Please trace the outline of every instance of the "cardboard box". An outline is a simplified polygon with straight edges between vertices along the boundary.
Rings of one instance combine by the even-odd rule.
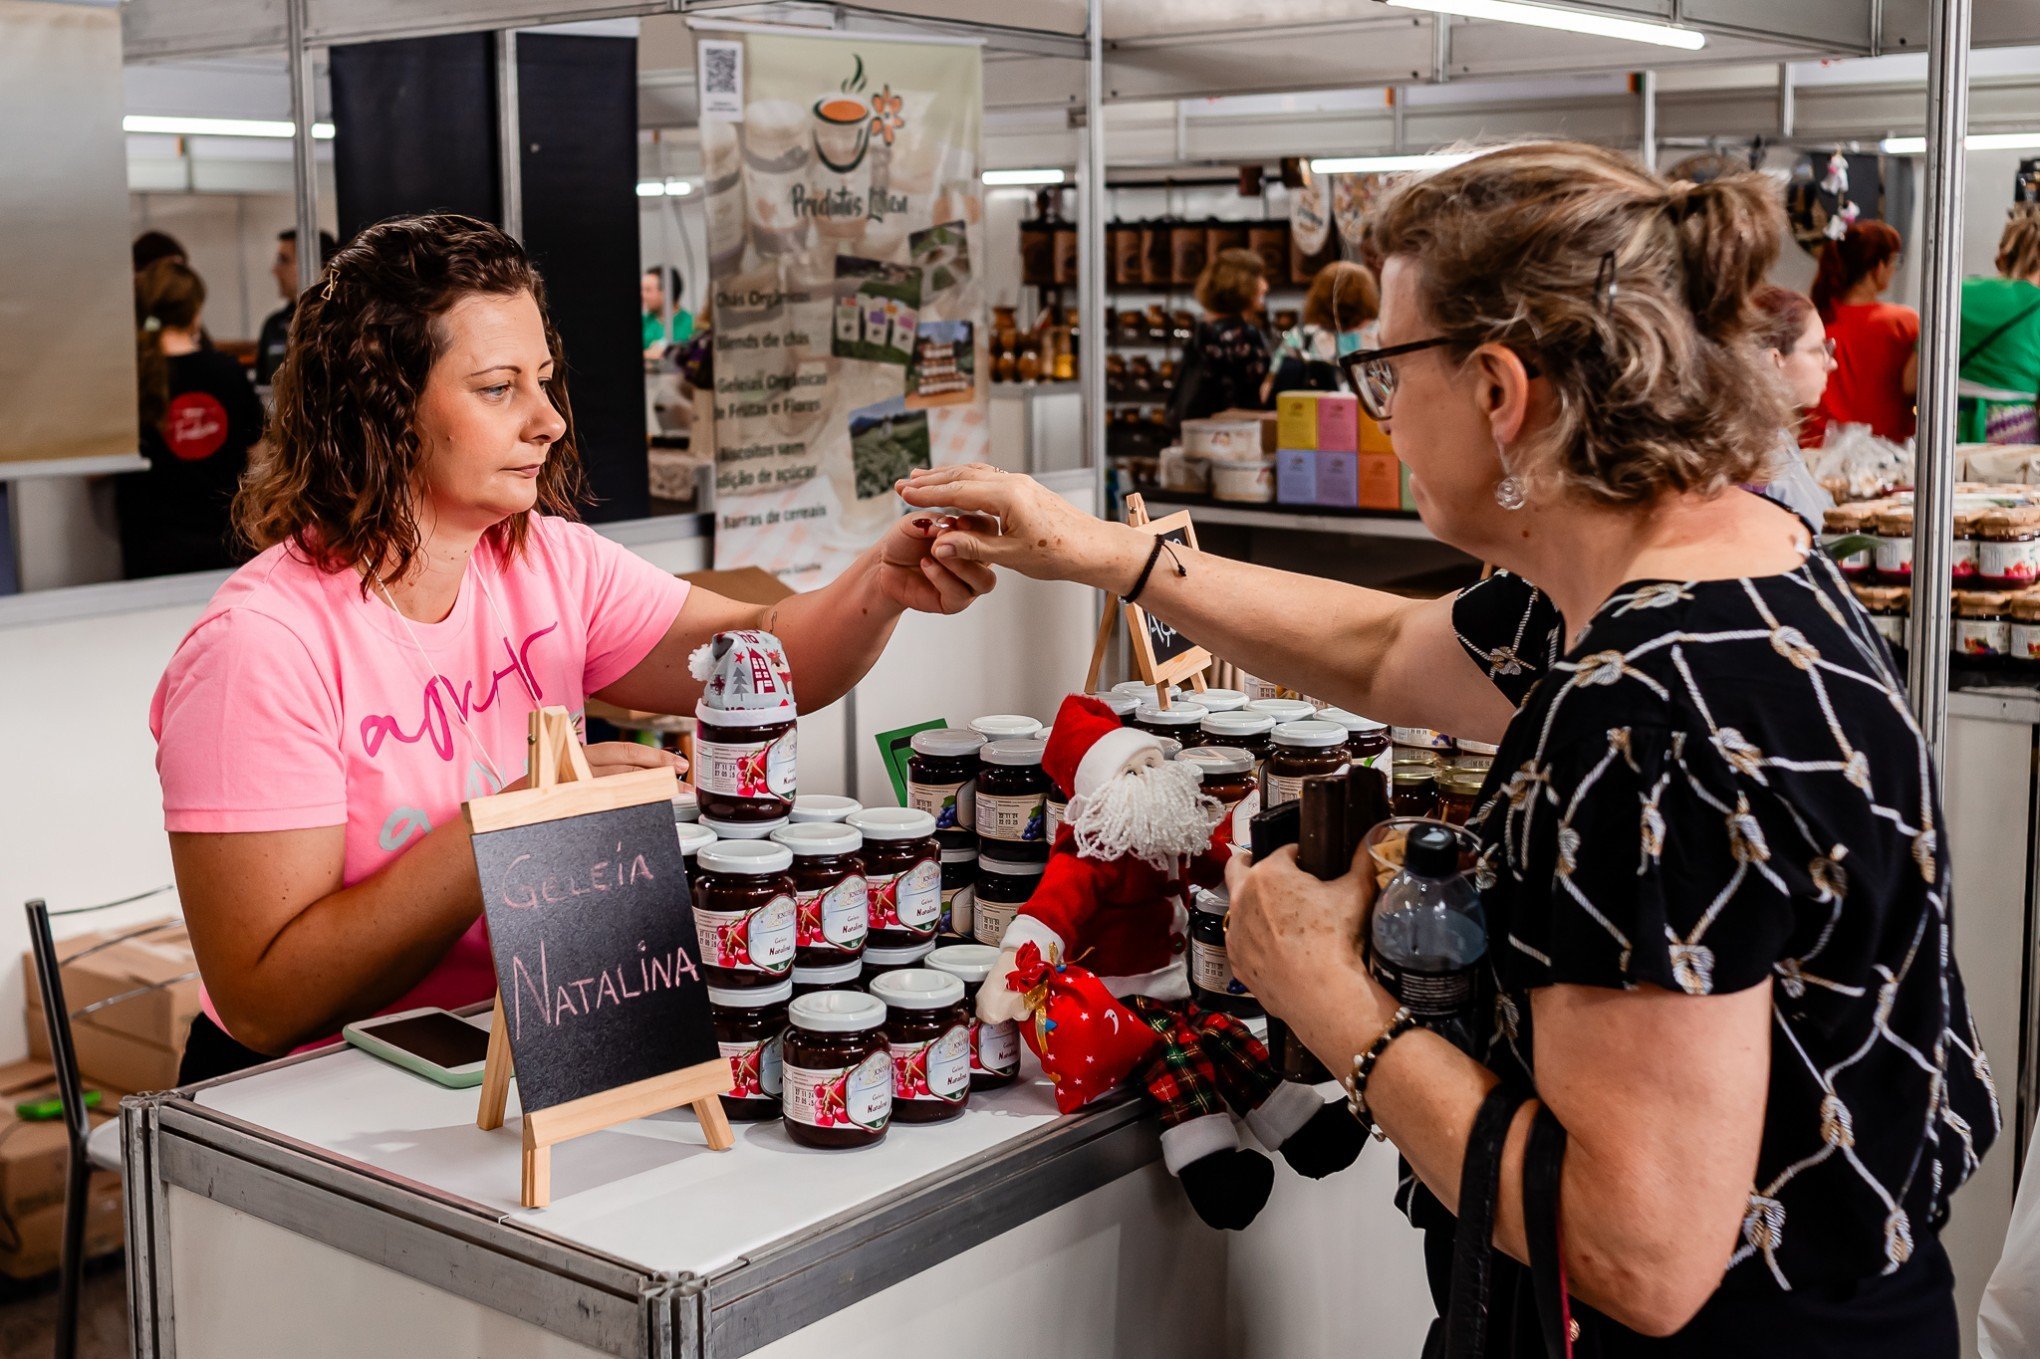
[[[1358,506],[1358,454],[1352,451],[1321,450],[1316,453],[1316,503],[1321,506],[1351,509]]]
[[[0,1223],[0,1273],[15,1279],[30,1279],[53,1272],[60,1266],[64,1211],[61,1201],[48,1207],[10,1218],[12,1234]],[[124,1238],[124,1202],[120,1177],[109,1173],[95,1174],[89,1183],[85,1219],[86,1258],[90,1259],[114,1253],[122,1246]]]
[[[1315,447],[1320,451],[1357,452],[1358,420],[1360,413],[1357,398],[1347,392],[1320,393],[1317,403],[1317,426]]]
[[[60,1209],[64,1194],[69,1145],[62,1120],[24,1122],[14,1114],[19,1103],[55,1097],[58,1091],[49,1065],[31,1060],[0,1067],[0,1218],[17,1224],[37,1213]],[[87,1113],[93,1127],[116,1115],[117,1096],[105,1097],[99,1109]],[[0,1271],[6,1271],[7,1234],[0,1228]]]
[[[1358,435],[1357,444],[1358,450],[1364,453],[1376,453],[1393,454],[1393,446],[1387,433],[1363,410],[1357,410]]]
[[[1401,465],[1393,454],[1362,450],[1357,456],[1358,505],[1363,509],[1394,510],[1401,508]]]
[[[152,928],[140,925],[74,936],[57,942],[80,1073],[89,1081],[125,1091],[174,1087],[191,1022],[201,1009],[196,960],[182,922],[167,917]],[[32,1055],[47,1061],[50,1050],[32,955],[24,955],[26,997],[24,1018]],[[78,1012],[95,1003],[112,1000],[112,1005],[82,1016]]]
[[[1319,415],[1318,408],[1320,399],[1327,394],[1314,391],[1295,391],[1278,394],[1276,404],[1278,449],[1302,450],[1318,448]]]
[[[1262,450],[1265,456],[1274,457],[1281,445],[1278,435],[1278,417],[1276,412],[1244,408],[1229,408],[1218,412],[1212,418],[1220,420],[1255,420],[1261,425]]]
[[[1317,504],[1317,453],[1308,449],[1280,449],[1276,455],[1276,504],[1308,506]]]

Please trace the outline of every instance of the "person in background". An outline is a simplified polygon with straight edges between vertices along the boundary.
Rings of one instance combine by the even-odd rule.
[[[115,498],[125,577],[129,579],[232,567],[243,557],[234,550],[230,516],[232,496],[263,429],[263,412],[237,361],[200,343],[200,318],[207,293],[198,275],[179,259],[164,257],[147,266],[135,279],[140,449],[150,466],[146,470],[117,478]]]
[[[655,360],[665,357],[668,344],[683,344],[693,334],[693,317],[683,310],[676,310],[668,322],[668,285],[670,281],[675,308],[682,285],[678,273],[661,264],[644,269],[641,278],[641,340],[646,359]]]
[[[1917,387],[1919,316],[1913,308],[1877,300],[1890,288],[1902,251],[1902,237],[1896,229],[1881,221],[1852,222],[1843,238],[1829,241],[1821,253],[1810,298],[1835,345],[1835,366],[1820,402],[1802,430],[1804,446],[1819,447],[1831,425],[1864,424],[1878,437],[1900,443],[1911,438],[1915,431],[1914,396]]]
[[[1363,265],[1339,260],[1322,268],[1313,279],[1305,302],[1301,324],[1282,335],[1274,357],[1274,369],[1264,387],[1264,404],[1281,392],[1295,390],[1335,391],[1344,388],[1337,364],[1339,355],[1363,348],[1379,309],[1379,286],[1374,274]]]
[[[270,388],[287,349],[291,319],[294,313],[298,289],[297,231],[292,227],[279,233],[277,251],[270,270],[285,304],[265,318],[259,334],[254,376],[257,388]],[[331,233],[321,230],[319,234],[320,261],[329,259],[337,249],[337,241]]]
[[[1761,493],[1801,516],[1818,530],[1827,510],[1834,508],[1833,496],[1810,474],[1801,453],[1799,425],[1819,402],[1835,364],[1834,347],[1811,300],[1800,292],[1769,284],[1752,295],[1756,318],[1753,338],[1777,370],[1795,417],[1794,424],[1782,431],[1765,480],[1758,485]]]
[[[131,247],[134,272],[138,275],[157,260],[167,258],[181,262],[188,262],[188,254],[180,242],[165,232],[152,229],[143,232],[134,239]]]
[[[2001,237],[1996,262],[1998,277],[1974,277],[1963,281],[1961,300],[1960,367],[1958,440],[1999,444],[2040,444],[2040,418],[2036,418],[2036,400],[2040,400],[2040,204],[2015,207]]]
[[[1241,247],[1221,250],[1200,274],[1194,293],[1207,315],[1198,324],[1185,351],[1169,412],[1171,423],[1179,426],[1183,420],[1204,418],[1226,409],[1263,407],[1263,391],[1270,368],[1269,348],[1254,315],[1261,310],[1268,291],[1264,262],[1256,252]]]

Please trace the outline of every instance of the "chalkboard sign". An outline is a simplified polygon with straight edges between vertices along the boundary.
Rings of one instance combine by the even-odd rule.
[[[1134,658],[1141,680],[1163,686],[1199,675],[1212,663],[1211,653],[1171,626],[1130,602],[1124,606],[1133,645]],[[1188,511],[1184,511],[1135,525],[1169,542],[1195,549],[1198,545]],[[1174,569],[1165,548],[1155,567],[1155,574]]]
[[[671,801],[662,801],[519,826],[474,836],[473,845],[522,1108],[528,1113],[718,1058],[705,986],[701,980],[685,865],[673,829]]]

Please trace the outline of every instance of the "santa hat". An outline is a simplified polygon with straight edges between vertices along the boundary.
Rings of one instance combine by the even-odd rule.
[[[797,712],[790,672],[783,645],[770,633],[752,628],[716,633],[710,642],[696,649],[689,657],[690,674],[705,685],[695,711],[698,720],[718,725],[748,727],[795,720]]]
[[[1043,753],[1043,768],[1057,788],[1067,791],[1073,798],[1094,795],[1139,755],[1163,750],[1159,739],[1146,731],[1124,726],[1111,709],[1094,698],[1072,694],[1062,702]]]

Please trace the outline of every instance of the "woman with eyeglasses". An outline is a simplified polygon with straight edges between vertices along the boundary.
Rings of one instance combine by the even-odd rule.
[[[1392,724],[1435,728],[1501,747],[1473,818],[1488,942],[1470,1052],[1411,1020],[1370,973],[1360,949],[1375,888],[1369,871],[1324,883],[1299,871],[1291,850],[1231,871],[1230,956],[1244,983],[1347,1083],[1355,1110],[1407,1158],[1440,1298],[1475,1114],[1503,1081],[1535,1093],[1506,1126],[1492,1244],[1517,1261],[1530,1256],[1523,1165],[1536,1106],[1568,1135],[1555,1185],[1561,1261],[1578,1320],[1601,1355],[1954,1356],[1959,1342],[1949,1262],[1937,1238],[1950,1199],[1996,1136],[1999,1109],[1951,951],[1949,876],[1935,774],[1883,644],[1802,521],[1738,486],[1761,475],[1789,411],[1755,339],[1752,298],[1777,254],[1782,224],[1775,188],[1753,173],[1672,184],[1599,147],[1544,142],[1501,149],[1399,187],[1382,208],[1382,347],[1346,357],[1367,410],[1390,430],[1428,528],[1497,571],[1454,597],[1417,601],[1181,549],[1157,561],[1153,536],[1087,516],[1028,480],[982,467],[939,469],[902,484],[909,502],[998,512],[1003,534],[945,533],[934,553],[1121,593],[1222,657],[1251,658],[1256,672]],[[1500,1262],[1492,1326],[1535,1354],[1534,1308],[1506,1305],[1524,1274]]]
[[[1823,324],[1809,297],[1788,289],[1768,284],[1755,294],[1757,344],[1774,368],[1791,406],[1791,419],[1774,446],[1771,464],[1759,480],[1762,492],[1818,527],[1827,511],[1835,507],[1832,495],[1811,475],[1801,454],[1800,427],[1807,414],[1818,404],[1835,366],[1835,343],[1826,337]]]

